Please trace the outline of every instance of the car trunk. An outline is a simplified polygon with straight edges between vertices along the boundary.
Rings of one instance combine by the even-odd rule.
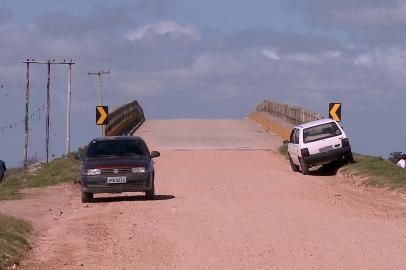
[[[331,151],[332,150],[337,149],[342,147],[342,143],[341,140],[344,136],[334,136],[336,137],[332,137],[324,139],[323,139],[305,144],[309,151],[310,155],[312,155]]]

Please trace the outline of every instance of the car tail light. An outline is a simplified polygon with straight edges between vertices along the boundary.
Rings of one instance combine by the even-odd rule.
[[[301,149],[301,153],[302,157],[306,157],[310,156],[310,154],[308,148],[303,148],[305,149]]]
[[[349,147],[350,145],[348,138],[345,138],[341,140],[342,147]]]

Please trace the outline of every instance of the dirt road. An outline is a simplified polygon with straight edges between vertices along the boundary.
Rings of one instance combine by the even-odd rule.
[[[24,262],[24,269],[406,269],[406,201],[381,191],[362,191],[349,185],[339,183],[339,177],[314,175],[306,176],[291,172],[288,162],[275,152],[281,140],[258,128],[251,120],[183,120],[147,121],[137,133],[145,138],[153,150],[160,150],[162,155],[156,162],[156,178],[157,200],[145,201],[142,196],[96,197],[96,203],[82,204],[79,197],[79,189],[69,190],[64,187],[64,196],[71,196],[62,214],[55,220],[48,218],[49,226],[42,226],[43,230],[28,259]],[[0,212],[7,208],[3,202],[0,206]]]

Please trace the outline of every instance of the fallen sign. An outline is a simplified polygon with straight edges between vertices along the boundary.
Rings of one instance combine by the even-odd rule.
[[[108,124],[108,106],[96,106],[96,124],[99,125],[104,125]]]
[[[341,115],[341,103],[329,103],[329,118],[330,118],[338,122],[340,122],[342,118]]]

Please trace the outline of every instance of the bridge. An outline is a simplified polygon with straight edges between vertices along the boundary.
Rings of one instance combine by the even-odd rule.
[[[390,269],[401,269],[406,263],[405,251],[406,221],[403,209],[388,197],[365,193],[341,184],[339,176],[316,173],[306,176],[292,172],[288,162],[277,152],[282,140],[291,126],[299,122],[318,119],[322,116],[304,109],[269,101],[260,103],[249,119],[198,119],[146,120],[137,102],[129,103],[112,113],[114,117],[107,129],[110,135],[132,132],[144,138],[152,150],[160,150],[162,155],[156,162],[156,177],[157,201],[140,201],[136,198],[104,200],[87,206],[85,216],[82,209],[75,210],[81,218],[80,226],[73,220],[68,220],[64,228],[54,233],[56,237],[74,228],[76,237],[86,240],[75,244],[60,239],[70,248],[53,252],[53,259],[65,252],[75,262],[90,265],[95,262],[101,268],[112,268],[123,265],[148,269],[373,269],[388,269],[388,258],[397,258],[390,262]],[[72,207],[82,208],[77,198]],[[89,249],[86,243],[103,248]],[[97,221],[98,226],[87,227]]]

